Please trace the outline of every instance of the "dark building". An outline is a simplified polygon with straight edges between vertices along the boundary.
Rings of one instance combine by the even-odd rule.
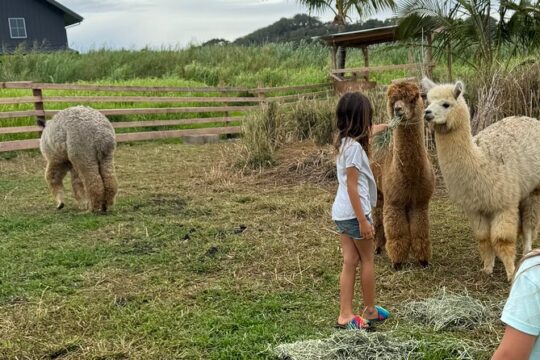
[[[81,16],[62,5],[56,1],[52,0],[0,0],[0,53],[8,53],[13,51],[18,47],[24,44],[26,49],[37,49],[43,51],[51,51],[68,49],[68,44],[67,35],[65,27],[79,23],[84,19]]]

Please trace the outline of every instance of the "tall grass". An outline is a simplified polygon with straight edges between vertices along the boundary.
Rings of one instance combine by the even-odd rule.
[[[260,111],[253,112],[243,124],[243,136],[239,153],[239,166],[250,168],[257,168],[270,166],[275,163],[274,155],[275,151],[285,144],[305,140],[312,140],[316,145],[321,146],[332,144],[335,138],[336,127],[335,110],[338,98],[333,96],[321,99],[302,99],[295,103],[278,105],[274,103],[262,107]],[[386,93],[380,89],[373,89],[365,92],[366,96],[370,99],[374,110],[374,123],[388,123],[386,107]]]
[[[330,97],[323,99],[302,99],[292,104],[284,104],[270,103],[262,106],[260,111],[253,112],[242,124],[243,135],[239,150],[239,158],[238,165],[247,168],[259,168],[273,165],[275,163],[274,152],[285,144],[301,140],[312,139],[317,145],[324,145],[332,142],[335,127],[334,112],[336,101],[336,97]]]
[[[192,47],[180,50],[172,49],[132,51],[128,50],[97,50],[84,54],[69,52],[59,52],[46,54],[35,52],[25,54],[21,51],[12,55],[0,57],[0,79],[4,81],[30,80],[34,81],[63,83],[67,82],[107,80],[109,82],[130,80],[140,78],[163,78],[172,77],[201,82],[210,86],[227,85],[255,86],[262,84],[269,86],[275,85],[311,83],[324,81],[329,61],[328,51],[324,46],[303,44],[295,47],[291,44],[268,44],[260,47],[218,46]]]
[[[239,46],[235,45],[195,46],[183,49],[166,48],[158,50],[143,49],[139,51],[98,49],[82,54],[71,52],[40,53],[19,51],[12,55],[0,57],[0,81],[15,81],[26,80],[61,83],[82,81],[93,82],[103,80],[108,82],[125,81],[142,78],[177,78],[204,83],[210,86],[224,85],[237,86],[272,86],[314,83],[327,81],[331,64],[329,47],[318,43],[293,43],[270,44],[259,46]],[[422,60],[420,48],[414,48],[410,51],[403,45],[375,45],[370,48],[370,65],[400,64],[412,60],[418,62]],[[399,70],[383,73],[373,73],[369,75],[375,81],[386,83],[395,78],[410,76],[412,72]],[[349,49],[347,55],[347,67],[358,67],[364,65],[362,52],[357,49]]]
[[[468,97],[473,115],[471,121],[472,129],[474,134],[497,121],[509,116],[527,116],[540,118],[540,62],[521,62],[511,67],[501,67],[492,71],[479,74],[469,82]]]

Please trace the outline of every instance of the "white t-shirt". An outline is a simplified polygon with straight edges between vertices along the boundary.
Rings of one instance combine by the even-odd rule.
[[[351,138],[344,138],[338,155],[336,159],[338,186],[336,197],[332,209],[332,220],[347,220],[357,218],[352,205],[347,190],[347,174],[346,169],[352,167],[357,168],[359,172],[358,183],[358,191],[362,208],[366,216],[370,215],[372,208],[376,206],[377,198],[377,189],[374,177],[369,164],[369,160],[366,153],[360,143]]]
[[[538,340],[540,333],[540,256],[533,256],[522,263],[517,272],[508,298],[502,314],[501,320],[506,324],[521,332],[538,337],[536,341],[529,359],[540,359],[540,341]]]

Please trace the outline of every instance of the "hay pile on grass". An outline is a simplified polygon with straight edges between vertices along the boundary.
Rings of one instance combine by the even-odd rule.
[[[275,152],[275,160],[276,166],[265,171],[263,175],[266,178],[282,181],[288,183],[308,182],[320,185],[323,184],[334,183],[336,178],[335,153],[332,146],[328,145],[320,147],[315,145],[314,141],[310,140],[306,140],[285,145]]]
[[[310,153],[307,154],[303,157],[292,159],[285,164],[289,173],[294,173],[298,175],[303,179],[315,183],[322,183],[335,180],[336,178],[336,170],[333,151],[328,148],[319,148]]]
[[[410,319],[421,324],[432,327],[434,331],[473,329],[489,320],[492,316],[491,310],[481,302],[467,295],[447,294],[444,290],[437,297],[431,298],[421,301],[415,301],[405,304],[403,311]]]
[[[450,339],[442,340],[438,339],[426,340],[419,340],[390,332],[382,333],[370,333],[363,331],[349,330],[351,331],[338,331],[328,338],[320,340],[310,340],[276,346],[274,350],[275,355],[282,360],[369,360],[373,359],[380,360],[420,360],[433,358],[442,359],[475,359],[475,353],[470,345],[457,339]]]

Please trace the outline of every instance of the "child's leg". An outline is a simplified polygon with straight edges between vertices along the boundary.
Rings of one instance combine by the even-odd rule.
[[[369,319],[377,317],[377,311],[375,308],[375,280],[374,257],[374,244],[373,239],[359,239],[354,242],[360,256],[361,266],[361,281],[363,302],[366,307],[365,313],[365,317]]]
[[[356,271],[359,261],[359,255],[355,246],[355,241],[349,236],[344,234],[340,234],[343,258],[343,265],[340,277],[340,314],[338,320],[338,324],[345,324],[354,318],[355,315],[353,311],[353,300],[354,286],[356,275]]]

